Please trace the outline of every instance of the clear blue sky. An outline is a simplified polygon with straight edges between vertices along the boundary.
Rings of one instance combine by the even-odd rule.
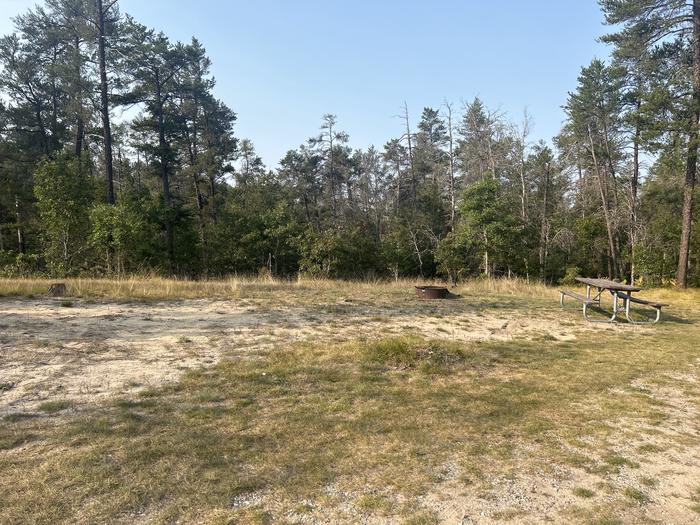
[[[395,116],[405,100],[415,123],[424,106],[439,107],[445,98],[458,105],[479,95],[490,108],[504,111],[518,121],[526,107],[534,119],[533,139],[549,139],[558,132],[563,116],[561,108],[568,91],[574,89],[579,69],[594,57],[607,57],[607,48],[595,40],[606,31],[596,0],[503,0],[499,3],[480,0],[386,1],[294,0],[120,0],[121,8],[145,24],[166,32],[172,39],[189,40],[194,34],[205,46],[212,59],[217,95],[238,113],[237,136],[251,138],[264,161],[273,168],[284,153],[316,133],[323,113],[337,113],[340,127],[349,133],[353,147],[382,146],[389,138],[401,135],[401,123]],[[35,4],[35,0],[1,0],[0,33],[10,32],[10,18]]]

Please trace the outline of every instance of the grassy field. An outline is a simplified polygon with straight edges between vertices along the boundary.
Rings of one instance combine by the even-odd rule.
[[[80,346],[80,352],[111,353],[118,341],[88,337],[79,320],[126,302],[114,324],[125,323],[138,312],[144,326],[158,325],[161,310],[173,316],[188,305],[201,312],[209,303],[250,316],[251,324],[229,330],[218,325],[199,337],[197,318],[166,345],[170,351],[192,356],[216,347],[216,359],[158,381],[94,398],[55,388],[22,405],[31,389],[0,376],[0,400],[9,395],[0,427],[0,523],[606,523],[695,523],[700,517],[700,292],[655,290],[644,295],[672,303],[664,322],[656,326],[586,324],[573,304],[561,312],[555,289],[513,281],[474,281],[454,290],[462,297],[440,302],[416,301],[410,280],[396,283],[279,282],[238,279],[204,283],[155,279],[67,280],[71,300],[44,298],[48,280],[0,280],[0,304],[5,310],[0,347],[3,355],[26,354],[31,371],[52,363],[47,355]],[[56,341],[29,333],[30,318],[38,307],[70,327]],[[153,335],[129,350],[139,352],[158,341]],[[124,341],[135,325],[124,324]],[[84,357],[72,354],[66,367]]]

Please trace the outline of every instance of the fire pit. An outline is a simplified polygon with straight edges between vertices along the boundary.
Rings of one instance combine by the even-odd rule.
[[[416,294],[419,298],[424,299],[445,299],[449,293],[448,289],[444,287],[426,285],[424,286],[416,286]]]

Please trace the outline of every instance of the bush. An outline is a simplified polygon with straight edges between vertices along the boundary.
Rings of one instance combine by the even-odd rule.
[[[0,253],[0,276],[11,277],[27,277],[36,276],[41,274],[41,260],[39,256],[35,254],[16,254],[5,251]]]
[[[379,249],[372,236],[367,234],[358,228],[339,228],[318,232],[309,229],[300,239],[300,271],[312,277],[337,278],[348,278],[363,277],[376,268],[379,260]]]
[[[576,278],[580,276],[581,271],[580,268],[574,266],[572,267],[567,267],[564,275],[559,281],[561,285],[576,285]]]
[[[89,232],[89,208],[91,204],[93,192],[92,181],[88,176],[87,169],[79,159],[66,155],[56,159],[41,161],[35,173],[35,184],[34,188],[44,240],[44,257],[51,272],[56,275],[76,274],[85,267],[86,260],[86,242]]]
[[[447,277],[451,284],[455,285],[461,276],[478,271],[478,263],[473,252],[465,242],[461,242],[459,238],[451,232],[439,242],[435,255],[435,259],[437,263],[438,272]]]

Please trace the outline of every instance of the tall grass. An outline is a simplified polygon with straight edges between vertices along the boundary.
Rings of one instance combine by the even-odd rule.
[[[419,284],[442,284],[438,281],[410,278],[395,280],[369,279],[361,280],[342,280],[315,278],[300,276],[291,280],[240,276],[210,280],[194,280],[165,278],[157,276],[130,276],[117,278],[70,278],[60,280],[67,285],[68,295],[72,297],[158,300],[210,298],[215,299],[233,299],[264,292],[309,290],[344,293],[394,292],[408,290]],[[551,295],[551,288],[538,283],[531,283],[518,279],[476,279],[462,283],[452,291],[459,293],[490,295],[527,295],[539,297]],[[45,278],[0,278],[0,296],[40,296],[46,294],[50,284],[57,281]]]
[[[331,294],[393,294],[411,290],[417,284],[445,284],[438,280],[407,278],[396,280],[377,279],[345,280],[314,278],[301,275],[293,279],[275,279],[268,277],[236,276],[221,279],[197,280],[165,278],[153,275],[138,275],[118,278],[77,278],[61,279],[67,284],[68,295],[73,297],[158,300],[195,299],[234,299],[274,292],[301,292],[308,291]],[[502,278],[488,279],[478,278],[459,283],[452,291],[463,295],[490,296],[502,295],[541,298],[551,298],[556,292],[555,288],[537,282],[514,278]],[[0,296],[40,296],[46,294],[50,284],[58,280],[44,278],[0,278]],[[677,305],[690,306],[700,303],[700,289],[681,290],[662,288],[645,290],[640,295]]]

